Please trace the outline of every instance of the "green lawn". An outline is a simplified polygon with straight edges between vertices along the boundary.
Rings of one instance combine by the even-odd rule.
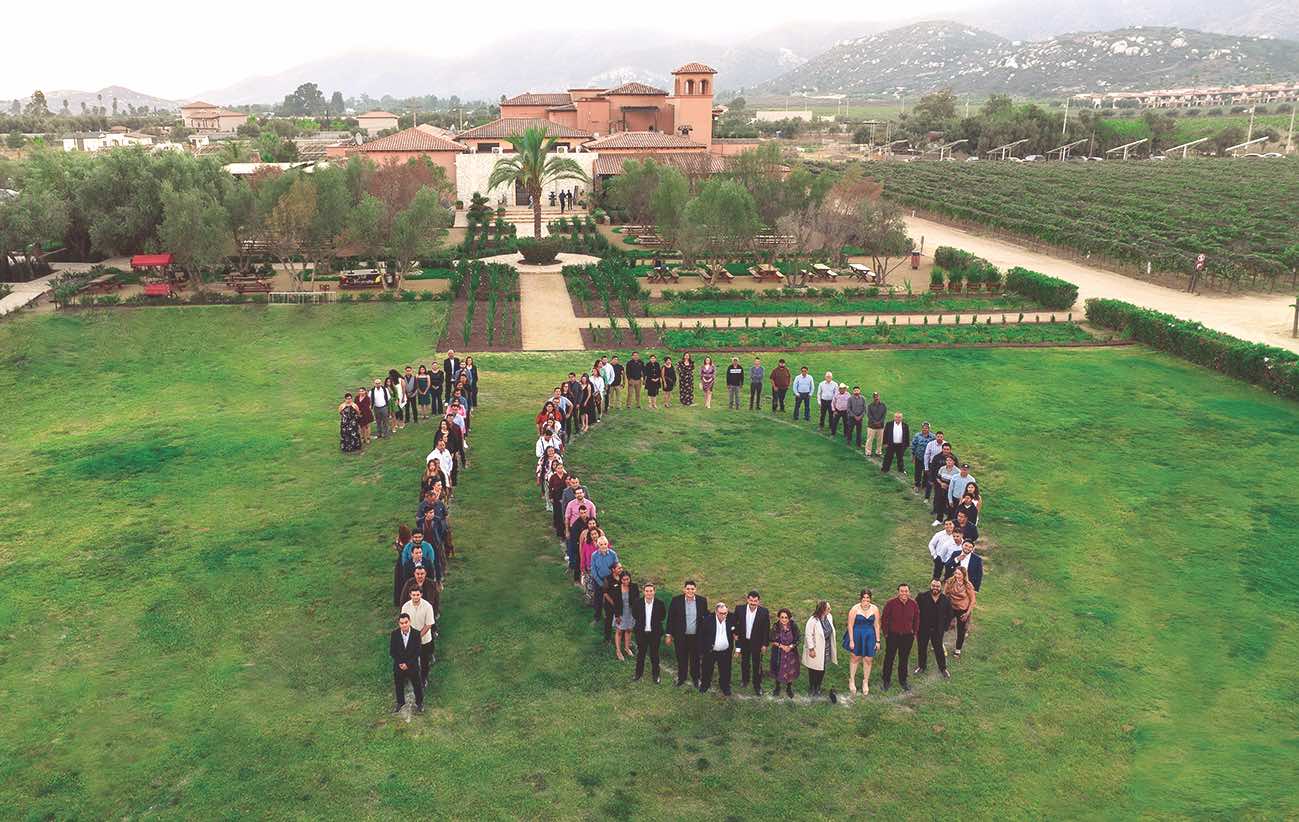
[[[664,818],[706,814],[758,819],[967,816],[975,818],[1294,817],[1299,763],[1296,596],[1284,557],[1299,520],[1284,468],[1299,461],[1299,406],[1145,349],[866,351],[793,358],[880,392],[913,422],[930,418],[950,433],[986,491],[987,572],[974,635],[950,682],[923,681],[909,699],[876,697],[848,706],[732,702],[628,681],[630,670],[604,651],[562,570],[532,486],[532,414],[557,374],[588,362],[589,355],[481,355],[483,410],[475,417],[472,462],[452,513],[459,549],[443,600],[445,624],[427,714],[410,722],[389,715],[390,531],[413,514],[418,467],[430,444],[426,431],[408,430],[359,457],[337,453],[337,396],[388,366],[432,362],[444,304],[163,309],[20,318],[0,324],[0,387],[15,401],[0,446],[0,698],[0,816],[7,818],[250,817]],[[801,621],[816,598],[832,600],[840,623],[858,588],[925,579],[930,518],[907,489],[808,427],[717,407],[618,413],[575,444],[571,458],[592,489],[617,548],[636,572],[674,586],[689,573],[712,598],[759,587],[769,605],[794,607]],[[844,689],[846,659],[827,681]]]

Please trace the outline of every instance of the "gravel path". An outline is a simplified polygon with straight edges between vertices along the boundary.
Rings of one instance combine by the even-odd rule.
[[[926,253],[941,245],[954,246],[984,257],[1000,268],[1020,266],[1065,279],[1079,285],[1079,301],[1074,314],[1081,316],[1084,300],[1091,297],[1113,298],[1200,322],[1209,327],[1242,338],[1299,352],[1299,340],[1291,336],[1294,295],[1195,295],[1134,279],[1116,273],[1036,252],[1009,242],[993,239],[917,217],[908,217],[907,222],[913,238],[924,237]]]

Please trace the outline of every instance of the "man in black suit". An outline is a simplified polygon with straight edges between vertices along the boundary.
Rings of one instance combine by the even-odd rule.
[[[442,368],[444,379],[444,385],[445,397],[449,404],[454,389],[456,377],[458,376],[461,366],[461,361],[456,355],[454,350],[449,350],[447,358],[443,359]]]
[[[667,644],[675,646],[678,672],[675,685],[683,685],[688,672],[694,686],[698,688],[700,681],[700,659],[698,649],[698,639],[702,624],[710,618],[707,599],[697,594],[695,580],[686,580],[683,586],[683,593],[672,598],[668,609],[667,626]]]
[[[885,424],[883,432],[884,454],[884,459],[881,471],[886,474],[896,459],[897,471],[905,473],[903,457],[911,442],[911,437],[908,424],[904,422],[902,413],[894,413],[892,422]]]
[[[932,645],[934,655],[941,675],[946,679],[950,679],[943,644],[943,635],[953,615],[950,600],[942,591],[942,583],[937,579],[931,579],[929,592],[921,595],[916,599],[919,610],[919,629],[917,637],[919,643],[918,664],[913,673],[918,675],[926,672],[928,647]]]
[[[403,613],[398,618],[398,627],[390,634],[390,656],[393,661],[393,675],[396,698],[396,706],[393,713],[399,713],[405,704],[405,684],[408,680],[413,686],[416,702],[415,711],[423,713],[423,688],[420,677],[420,664],[421,638],[418,632],[412,630],[409,616]]]
[[[738,607],[732,618],[732,629],[735,635],[736,652],[741,655],[741,664],[742,686],[747,686],[752,678],[755,694],[762,695],[761,683],[763,654],[770,641],[770,622],[768,609],[761,606],[759,593],[755,590],[748,593],[745,604]]]
[[[635,682],[643,677],[645,658],[648,651],[652,665],[652,673],[654,684],[660,684],[660,641],[663,631],[663,624],[665,609],[661,601],[654,597],[655,587],[652,582],[647,582],[642,586],[643,600],[632,606],[635,622],[635,637],[637,644]]]
[[[713,615],[702,620],[698,640],[699,655],[702,662],[700,692],[706,693],[710,689],[714,667],[718,669],[719,686],[723,695],[730,696],[732,656],[734,652],[734,638],[728,618],[730,612],[725,604],[718,602],[715,607]]]

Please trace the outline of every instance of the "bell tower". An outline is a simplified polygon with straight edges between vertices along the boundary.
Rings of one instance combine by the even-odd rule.
[[[712,124],[713,100],[716,71],[703,63],[693,62],[682,66],[672,72],[674,79],[673,96],[669,99],[674,111],[674,122],[677,135],[687,136],[694,142],[712,147]]]

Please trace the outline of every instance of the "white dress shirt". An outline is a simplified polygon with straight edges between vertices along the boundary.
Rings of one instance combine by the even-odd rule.
[[[754,620],[756,616],[756,607],[751,606],[746,609],[746,627],[745,636],[746,640],[750,639],[752,631]]]
[[[932,558],[946,562],[957,545],[954,536],[947,534],[946,529],[935,534],[931,539],[929,546],[929,551]]]
[[[644,602],[645,614],[645,618],[643,624],[645,632],[649,632],[652,628],[652,615],[654,600],[649,600]]]
[[[717,630],[715,636],[714,644],[712,650],[717,651],[724,651],[729,649],[729,642],[724,618],[718,620]]]
[[[897,422],[896,421],[892,423],[892,428],[890,440],[893,444],[904,444],[902,437],[903,437],[903,423]]]
[[[444,476],[449,483],[453,460],[453,456],[447,449],[435,449],[426,456],[426,464],[436,459],[440,464]]]

